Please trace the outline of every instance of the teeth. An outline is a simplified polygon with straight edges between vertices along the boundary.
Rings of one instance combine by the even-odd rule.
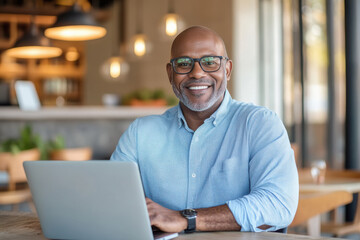
[[[209,87],[207,86],[193,86],[188,88],[191,90],[199,90],[206,89]]]

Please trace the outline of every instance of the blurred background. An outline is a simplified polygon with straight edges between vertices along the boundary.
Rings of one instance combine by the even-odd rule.
[[[331,0],[227,0],[223,1],[211,0],[184,1],[164,0],[77,0],[0,0],[0,67],[1,105],[6,106],[18,105],[14,86],[17,80],[33,81],[43,107],[98,106],[110,105],[119,107],[141,105],[141,100],[161,100],[150,104],[164,106],[176,104],[165,70],[165,64],[169,62],[171,42],[180,30],[193,25],[202,25],[214,29],[223,37],[230,57],[234,63],[233,75],[229,85],[229,91],[235,99],[266,106],[278,113],[287,129],[296,153],[298,166],[307,166],[314,160],[325,160],[331,168],[357,168],[359,153],[355,147],[347,150],[348,146],[359,143],[358,112],[358,97],[349,90],[359,90],[359,81],[356,65],[346,66],[346,58],[358,58],[356,17],[359,13],[357,1]],[[74,38],[64,39],[48,31],[64,25],[57,17],[71,11],[75,2],[79,11],[92,17],[95,25],[101,28],[99,35],[88,39],[76,39],[75,33],[69,33]],[[46,38],[59,51],[53,56],[22,56],[13,51],[17,44],[31,29]],[[1,133],[4,139],[10,130],[7,126]],[[5,106],[2,110],[3,126],[9,118],[3,117]],[[345,41],[349,42],[346,56]],[[74,23],[81,20],[73,18]]]
[[[70,150],[76,152],[78,160],[109,159],[121,135],[135,118],[151,114],[160,114],[178,103],[168,81],[165,66],[169,62],[171,43],[179,32],[192,25],[203,25],[216,31],[224,39],[229,57],[233,60],[233,72],[228,88],[234,99],[268,107],[277,113],[286,127],[295,155],[296,162],[299,169],[312,167],[315,162],[329,169],[360,169],[360,70],[360,0],[195,0],[0,0],[0,152],[4,152],[0,160],[4,160],[7,152],[19,152],[33,148],[40,149],[34,159],[65,159],[68,153],[55,150]],[[353,205],[346,208],[346,221],[354,219],[357,196],[355,194]],[[355,220],[355,232],[360,233],[360,207]],[[0,175],[0,182],[9,182],[8,174]],[[353,239],[360,239],[358,233]]]

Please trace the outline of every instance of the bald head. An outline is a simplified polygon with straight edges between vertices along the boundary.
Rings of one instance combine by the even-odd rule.
[[[190,56],[186,54],[188,52],[192,54],[196,54],[196,53],[200,48],[202,51],[208,51],[208,55],[218,55],[227,57],[226,48],[222,38],[214,31],[208,28],[201,26],[194,26],[185,30],[178,35],[175,39],[172,44],[171,51],[171,58],[183,56]],[[209,49],[203,49],[207,47]]]

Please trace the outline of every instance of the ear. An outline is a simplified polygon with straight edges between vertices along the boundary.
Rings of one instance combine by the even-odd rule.
[[[226,63],[225,70],[226,68],[226,73],[227,81],[229,81],[231,77],[232,69],[232,60],[228,60]]]
[[[167,63],[166,68],[168,76],[169,81],[171,84],[172,74],[173,74],[172,71],[173,71],[172,67],[170,63]]]

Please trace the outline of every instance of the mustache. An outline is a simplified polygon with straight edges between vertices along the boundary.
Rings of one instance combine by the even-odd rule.
[[[182,82],[180,86],[181,88],[185,88],[190,86],[191,85],[195,83],[197,84],[201,83],[199,84],[215,85],[214,81],[210,79],[207,79],[204,78],[200,79],[192,79]]]

